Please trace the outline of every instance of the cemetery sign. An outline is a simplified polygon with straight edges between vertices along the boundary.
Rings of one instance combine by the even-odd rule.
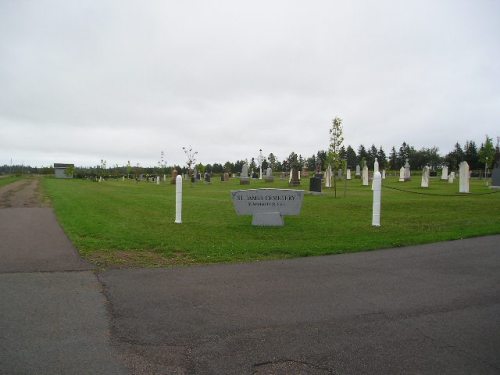
[[[235,210],[238,215],[253,215],[252,225],[261,226],[284,226],[283,216],[288,215],[299,215],[301,208],[304,194],[304,190],[284,189],[252,189],[231,191],[231,195]]]

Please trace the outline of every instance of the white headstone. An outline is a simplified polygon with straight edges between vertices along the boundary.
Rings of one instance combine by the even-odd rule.
[[[329,165],[325,173],[325,187],[330,188],[331,188],[331,184],[332,172],[331,166]]]
[[[360,176],[361,172],[360,174],[360,165],[356,165],[355,177],[356,176]]]
[[[245,163],[242,167],[242,170],[240,176],[244,178],[247,177],[248,177],[248,164]]]
[[[378,158],[375,158],[374,167],[374,173],[379,172],[379,167]]]
[[[448,166],[443,166],[442,169],[442,173],[441,180],[447,180],[448,178]]]
[[[382,171],[382,179],[385,179],[386,177],[386,173],[385,169],[383,170]]]
[[[448,181],[449,183],[453,183],[454,181],[455,176],[455,172],[451,172],[448,177]]]
[[[351,171],[352,170],[348,169],[346,171],[346,178],[347,180],[351,180]]]
[[[292,179],[293,169],[290,169],[289,178],[289,183],[291,183]]]
[[[430,168],[427,166],[426,165],[423,169],[422,174],[421,187],[426,188],[430,187],[429,186],[429,182]]]
[[[406,159],[406,162],[404,168],[404,179],[405,181],[409,181],[411,178],[411,173],[410,168],[409,159]]]
[[[374,173],[373,184],[372,191],[373,189],[373,195],[372,216],[372,226],[380,226],[381,206],[381,175],[378,171]]]
[[[399,182],[404,182],[405,180],[405,168],[403,167],[401,167],[400,172]]]
[[[367,166],[364,166],[362,172],[362,184],[363,186],[367,186],[369,185],[368,168]]]
[[[159,186],[160,182],[160,176],[156,176],[156,182]]]
[[[460,163],[459,170],[459,192],[462,193],[469,193],[469,180],[470,176],[469,171],[469,167],[468,162],[464,161]]]

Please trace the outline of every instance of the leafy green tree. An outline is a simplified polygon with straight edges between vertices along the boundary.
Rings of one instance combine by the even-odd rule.
[[[469,165],[470,169],[478,169],[480,168],[479,157],[477,147],[474,141],[466,141],[464,148],[465,160]]]
[[[445,156],[445,161],[449,166],[450,170],[458,170],[459,164],[461,162],[465,160],[465,155],[459,143],[457,142],[453,151],[452,151]]]
[[[492,138],[488,137],[488,135],[486,135],[486,137],[485,141],[481,146],[479,152],[479,160],[482,164],[482,165],[488,167],[486,168],[491,169],[492,166],[494,161],[495,149],[493,145],[493,141]]]
[[[353,148],[349,145],[346,150],[347,167],[348,166],[350,168],[355,168],[358,162],[356,153]]]
[[[330,134],[330,140],[328,157],[329,161],[332,166],[334,172],[333,175],[333,179],[334,197],[338,196],[337,195],[337,173],[334,173],[343,166],[343,160],[340,153],[343,143],[344,139],[343,134],[342,119],[339,117],[335,117],[332,121],[331,127],[329,132]]]
[[[197,151],[193,151],[192,145],[188,147],[182,147],[183,150],[187,159],[186,166],[187,164],[188,173],[191,177],[193,173],[193,167],[196,163],[196,156],[198,153]]]
[[[379,164],[380,171],[386,169],[387,163],[387,158],[382,146],[380,146],[377,152],[377,157]]]
[[[363,144],[358,147],[357,158],[357,163],[362,167],[361,163],[363,159],[365,162],[368,157],[368,154]]]
[[[321,170],[322,170],[326,169],[327,165],[326,166],[327,162],[328,155],[326,151],[322,150],[321,150],[317,152],[316,157],[316,162],[321,163]]]
[[[269,163],[269,165],[274,171],[276,168],[277,160],[276,156],[272,153],[270,153],[267,158]]]
[[[400,169],[401,166],[398,163],[398,157],[394,146],[393,145],[389,158],[389,169],[394,171]]]

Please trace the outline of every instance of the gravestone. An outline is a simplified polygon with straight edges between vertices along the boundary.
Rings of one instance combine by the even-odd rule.
[[[455,176],[455,172],[452,171],[449,175],[448,178],[448,183],[453,183],[454,181]]]
[[[460,163],[459,168],[459,192],[462,193],[469,193],[469,180],[470,176],[469,171],[469,167],[468,162],[464,161]]]
[[[265,183],[266,182],[274,182],[274,178],[272,170],[272,168],[268,167],[266,170],[264,178]]]
[[[380,172],[379,171],[379,167],[378,158],[375,158],[374,167],[374,173]]]
[[[248,164],[246,163],[242,166],[242,170],[240,174],[240,185],[246,185],[250,184],[250,179],[248,175]]]
[[[231,191],[231,196],[235,210],[238,215],[253,215],[252,225],[259,226],[284,226],[284,216],[293,215],[299,215],[301,208],[304,194],[304,190],[284,189],[249,189],[243,190]]]
[[[211,175],[207,172],[205,172],[204,177],[204,181],[207,183],[211,183]]]
[[[357,176],[355,177],[360,176],[361,172],[360,174],[360,165],[356,165],[355,176]]]
[[[301,176],[305,178],[306,177],[308,177],[309,173],[307,168],[305,167],[302,169]],[[300,180],[300,177],[299,178]]]
[[[423,188],[428,188],[429,186],[430,168],[427,166],[426,165],[423,169],[422,173],[421,186]]]
[[[170,183],[175,185],[176,184],[176,180],[178,173],[176,169],[173,169]]]
[[[447,180],[448,178],[448,166],[444,166],[443,165],[442,170],[441,180]]]
[[[491,188],[496,188],[494,189],[500,188],[500,149],[497,141],[497,144],[495,156],[495,161],[493,165],[493,168],[491,176]]]
[[[410,168],[409,159],[406,159],[406,162],[404,168],[404,180],[406,181],[410,181],[411,179],[411,173]]]
[[[403,167],[401,167],[400,170],[399,182],[404,182],[405,180],[404,175],[405,177],[405,168]]]
[[[225,182],[229,181],[229,173],[225,172],[223,176],[223,181],[227,181]]]
[[[291,177],[289,183],[292,186],[296,186],[300,185],[300,175],[298,170],[294,169],[292,169],[291,172]]]
[[[331,188],[332,184],[331,186],[332,172],[331,167],[329,164],[328,166],[325,173],[325,187],[327,188]]]
[[[368,167],[366,166],[364,166],[362,172],[362,185],[364,186],[368,186],[369,184],[369,178]]]
[[[382,171],[382,179],[385,179],[386,177],[386,173],[385,169],[383,170]]]
[[[348,169],[346,171],[346,178],[347,180],[351,180],[351,171],[352,170]]]

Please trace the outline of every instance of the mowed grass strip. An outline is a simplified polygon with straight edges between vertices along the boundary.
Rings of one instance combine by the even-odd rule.
[[[396,177],[389,177],[384,182],[382,197],[382,210],[381,227],[371,227],[372,197],[371,187],[362,187],[359,179],[348,181],[344,198],[344,181],[340,182],[335,199],[331,188],[319,196],[305,194],[301,215],[285,217],[285,227],[252,227],[250,216],[236,216],[230,196],[230,190],[267,187],[288,188],[287,181],[277,181],[272,184],[253,180],[250,186],[240,186],[237,178],[225,183],[215,179],[211,184],[199,184],[184,183],[182,224],[175,224],[175,185],[163,183],[159,185],[131,180],[105,181],[100,183],[83,180],[61,180],[45,177],[43,184],[46,193],[50,198],[60,223],[83,257],[102,266],[162,266],[178,264],[249,261],[343,253],[418,244],[500,233],[500,194],[495,194],[480,180],[471,180],[471,194],[458,195],[458,180],[453,184],[433,178],[428,189],[419,188],[421,178],[415,177],[412,182],[398,183]],[[308,179],[301,188],[308,190]],[[401,191],[389,189],[391,187],[407,190]]]
[[[0,180],[0,187],[2,187],[9,184],[17,181],[21,179],[23,177],[19,176],[8,176],[4,177],[1,177]]]

